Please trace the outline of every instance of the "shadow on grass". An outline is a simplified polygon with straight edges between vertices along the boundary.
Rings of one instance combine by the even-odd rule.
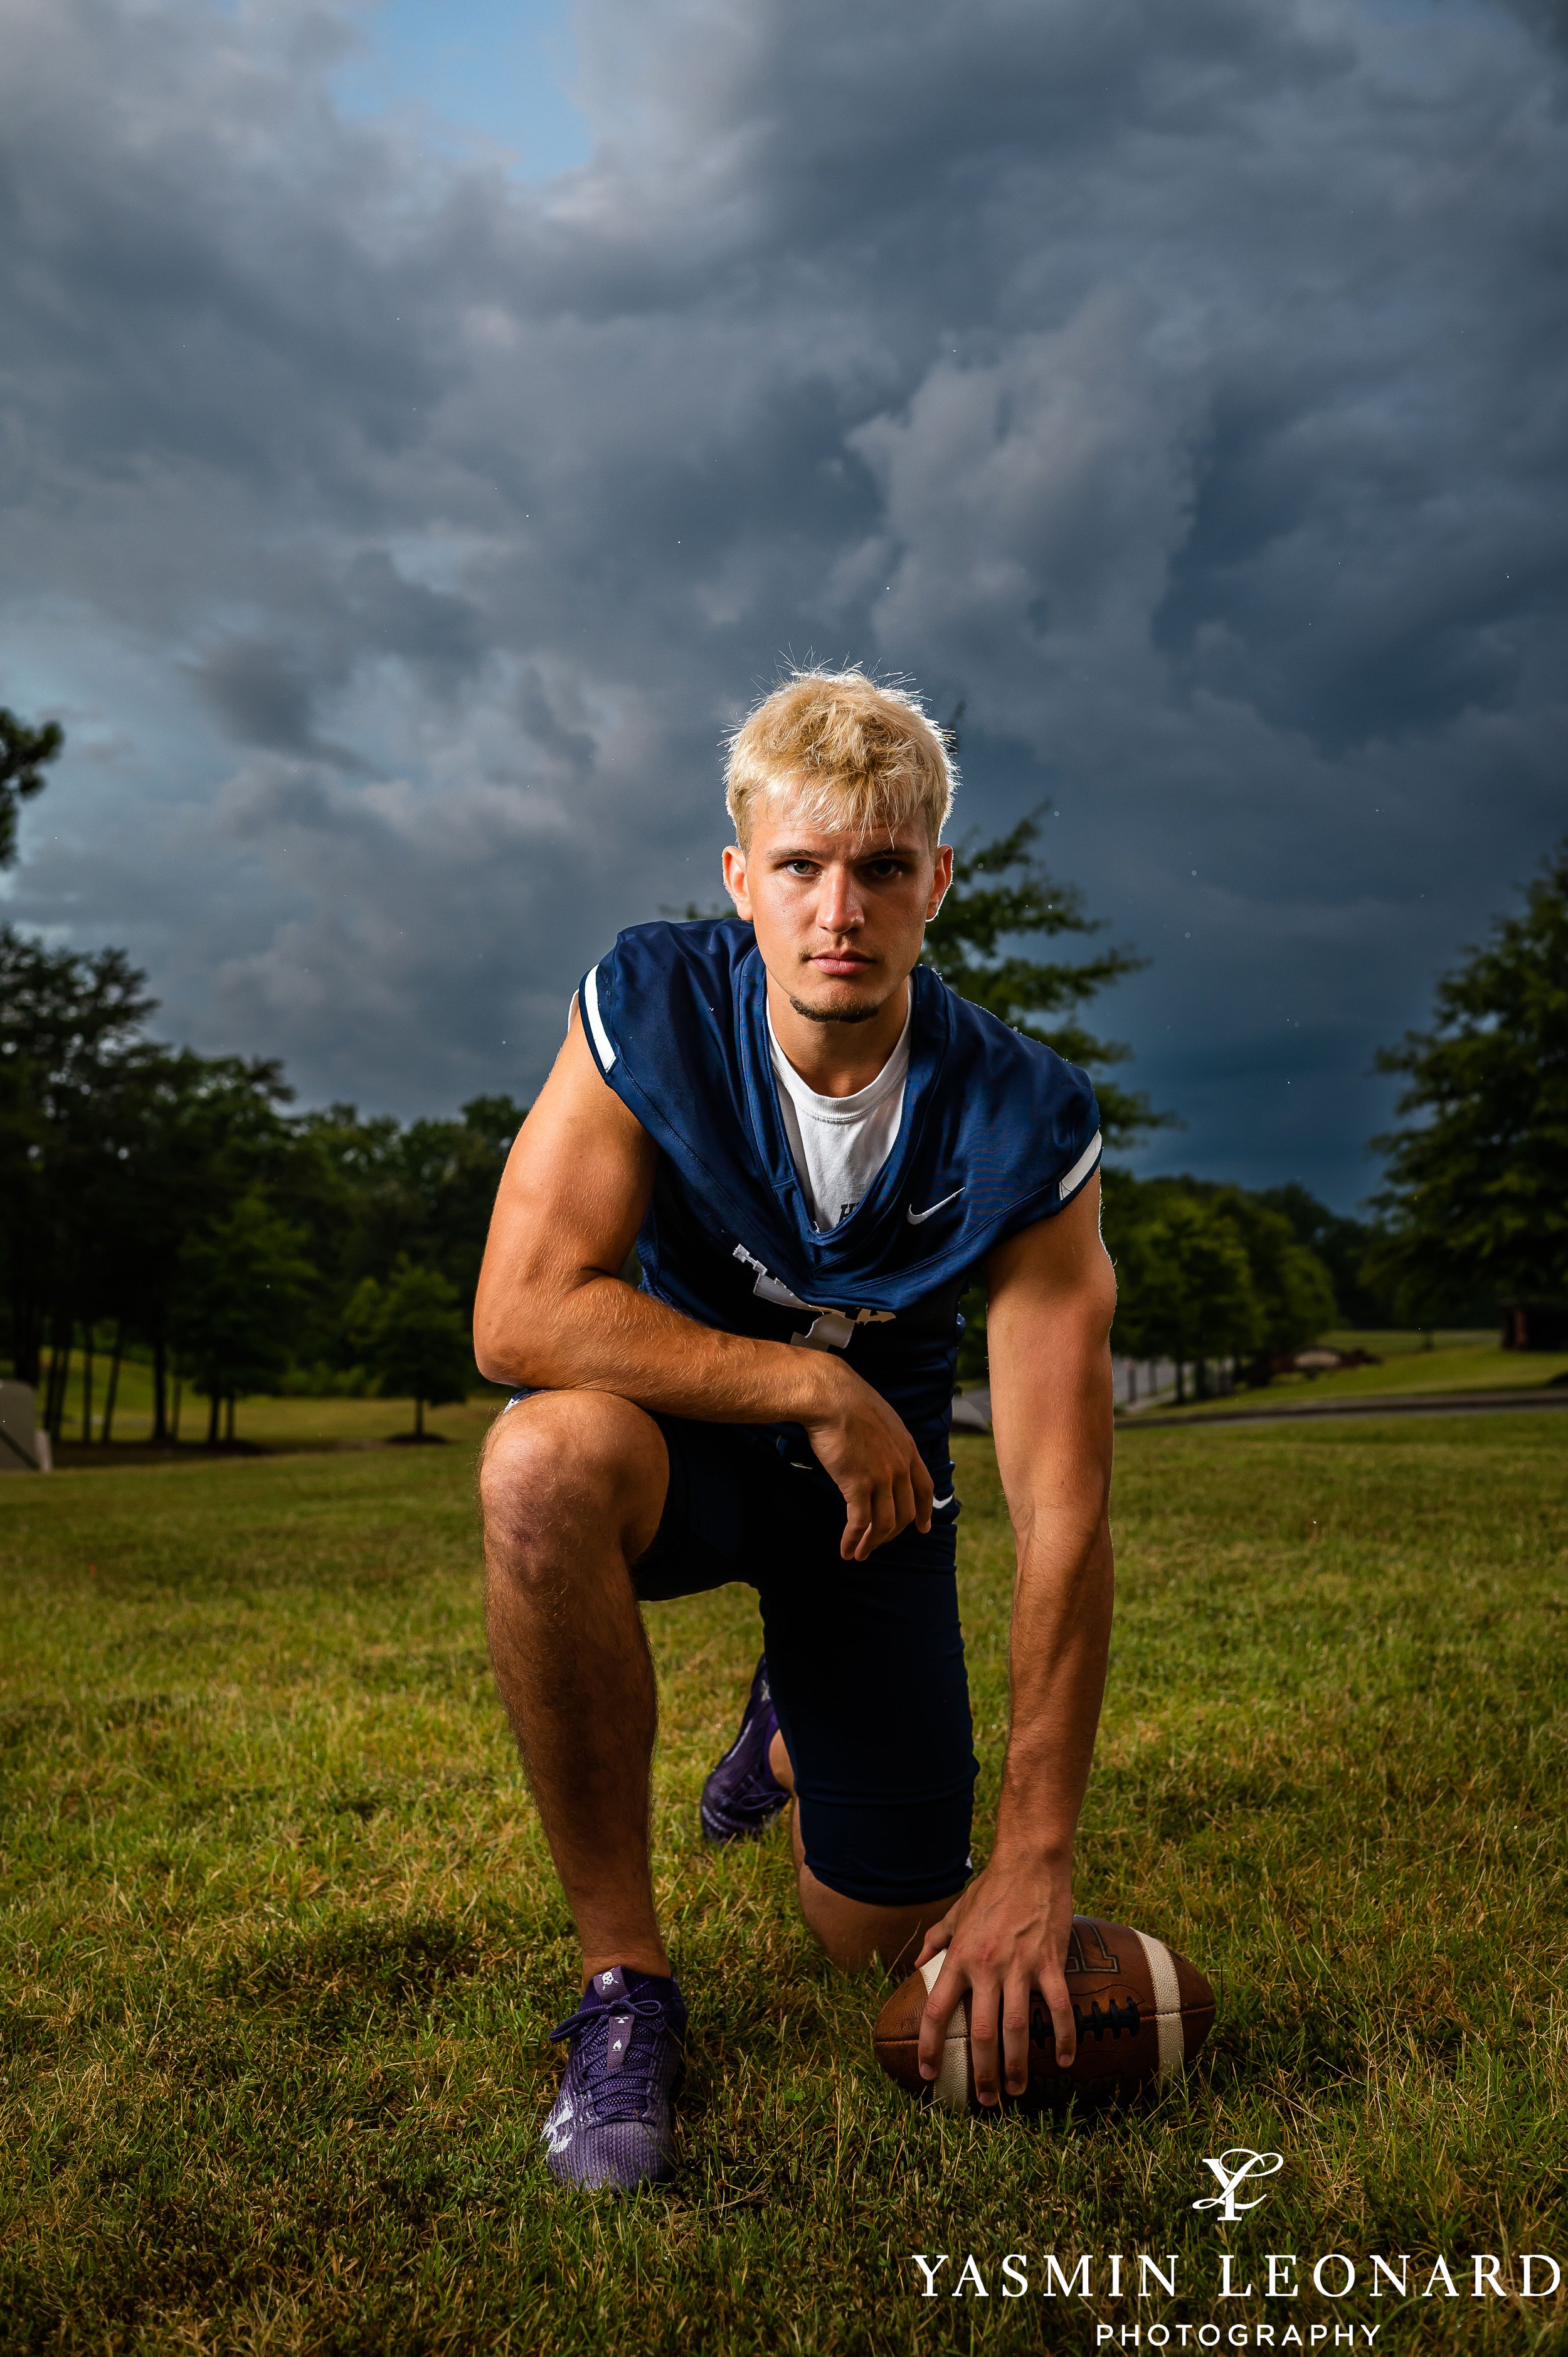
[[[337,2042],[382,2023],[430,2013],[448,1992],[494,1963],[472,1936],[438,1916],[391,1925],[348,1921],[306,1934],[276,1933],[227,1962],[212,1980],[216,1994],[253,2012],[284,2014],[301,2033],[316,2042]]]

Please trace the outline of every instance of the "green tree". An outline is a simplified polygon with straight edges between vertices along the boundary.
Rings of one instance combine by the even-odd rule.
[[[205,1059],[181,1049],[163,1051],[151,1071],[143,1121],[126,1167],[124,1220],[134,1230],[124,1262],[126,1317],[154,1350],[154,1441],[166,1435],[166,1360],[171,1333],[191,1271],[188,1240],[219,1230],[244,1197],[262,1202],[293,1232],[312,1277],[304,1296],[290,1304],[290,1332],[295,1338],[320,1289],[310,1246],[291,1204],[279,1201],[279,1177],[295,1151],[294,1130],[282,1108],[290,1094],[275,1060]]]
[[[275,1063],[203,1058],[149,1040],[145,1025],[156,1004],[122,951],[68,952],[0,927],[0,1220],[9,1349],[19,1379],[38,1385],[48,1344],[43,1420],[59,1437],[67,1373],[78,1333],[86,1352],[104,1320],[120,1340],[140,1337],[154,1348],[156,1439],[165,1432],[164,1341],[186,1243],[225,1216],[246,1189],[263,1186],[291,1138],[277,1104],[286,1092]]]
[[[349,1330],[385,1397],[412,1397],[415,1405],[414,1438],[424,1439],[424,1407],[463,1401],[476,1379],[468,1320],[463,1313],[456,1289],[439,1271],[403,1259],[385,1286],[367,1278],[356,1291],[348,1321]]]
[[[74,1319],[86,1311],[91,1262],[102,1257],[90,1214],[89,1198],[101,1195],[105,1156],[119,1163],[118,1121],[128,1080],[145,1058],[139,1030],[153,1004],[124,953],[111,950],[86,956],[55,949],[6,925],[0,928],[0,1221],[5,1239],[10,1352],[18,1379],[38,1385],[46,1340],[58,1361],[70,1342]],[[57,1429],[46,1399],[45,1421]]]
[[[366,1276],[384,1280],[402,1257],[438,1272],[454,1286],[463,1308],[471,1308],[495,1195],[510,1147],[526,1111],[508,1095],[473,1099],[456,1119],[424,1119],[403,1127],[385,1118],[362,1119],[351,1105],[338,1104],[303,1116],[295,1126],[299,1155],[279,1177],[280,1199],[309,1232],[312,1254],[326,1279],[307,1347],[325,1361],[348,1367],[354,1351],[344,1318],[355,1288]]]
[[[301,1232],[276,1216],[258,1191],[245,1193],[226,1216],[188,1243],[183,1252],[172,1324],[176,1348],[195,1385],[210,1402],[209,1446],[218,1442],[220,1402],[230,1402],[229,1437],[233,1438],[233,1404],[238,1394],[265,1390],[279,1381],[290,1362],[298,1317],[316,1274],[303,1254]]]
[[[38,728],[29,727],[9,709],[0,705],[0,868],[14,865],[16,856],[17,815],[20,802],[39,794],[45,785],[44,769],[57,759],[63,747],[64,736],[58,723],[48,722]]]
[[[58,1439],[75,1351],[90,1367],[96,1340],[111,1338],[110,1396],[123,1348],[152,1353],[155,1441],[167,1437],[169,1350],[235,1360],[232,1381],[213,1372],[221,1397],[280,1379],[274,1348],[254,1358],[242,1334],[227,1324],[212,1254],[243,1239],[227,1226],[246,1197],[293,1233],[297,1258],[312,1266],[310,1286],[288,1308],[293,1349],[331,1383],[351,1369],[353,1346],[345,1319],[356,1286],[368,1275],[384,1281],[403,1258],[435,1270],[470,1306],[496,1187],[524,1109],[506,1095],[475,1099],[449,1120],[362,1120],[350,1106],[291,1117],[282,1072],[275,1061],[200,1057],[146,1036],[156,1002],[122,951],[67,952],[0,925],[0,1324],[18,1378],[41,1386],[44,1420]]]
[[[1338,1321],[1350,1327],[1371,1328],[1393,1322],[1399,1310],[1386,1286],[1380,1286],[1370,1265],[1379,1232],[1370,1223],[1331,1211],[1297,1180],[1261,1191],[1255,1200],[1288,1219],[1299,1243],[1321,1263],[1330,1281]]]
[[[1336,1322],[1336,1295],[1328,1274],[1321,1260],[1299,1242],[1293,1223],[1282,1211],[1240,1188],[1224,1188],[1216,1194],[1212,1202],[1230,1220],[1243,1244],[1258,1312],[1253,1347],[1268,1356],[1289,1353],[1312,1341]]]
[[[1025,955],[1016,946],[1020,942],[1099,933],[1103,921],[1087,917],[1078,888],[1055,880],[1035,851],[1040,823],[1033,814],[992,842],[955,850],[952,886],[926,932],[923,957],[956,992],[1015,1027],[1041,1039],[1093,1075],[1107,1144],[1124,1145],[1174,1117],[1154,1112],[1146,1099],[1103,1077],[1107,1069],[1127,1061],[1133,1051],[1122,1043],[1100,1039],[1084,1028],[1078,1011],[1095,995],[1146,963],[1126,949],[1109,947],[1079,961]]]
[[[1117,1271],[1118,1308],[1112,1332],[1112,1348],[1135,1359],[1170,1358],[1176,1365],[1178,1399],[1185,1397],[1185,1368],[1195,1363],[1201,1393],[1208,1363],[1220,1358],[1245,1354],[1258,1346],[1263,1317],[1240,1229],[1226,1207],[1179,1188],[1122,1180],[1111,1198],[1106,1222],[1107,1239]]]
[[[1481,1293],[1501,1302],[1568,1306],[1568,842],[1563,840],[1528,889],[1524,913],[1496,920],[1489,939],[1437,983],[1434,1025],[1379,1055],[1377,1068],[1405,1078],[1397,1108],[1402,1125],[1373,1141],[1387,1158],[1387,1184],[1375,1200],[1388,1221],[1374,1262],[1402,1286],[1407,1302],[1429,1321]]]

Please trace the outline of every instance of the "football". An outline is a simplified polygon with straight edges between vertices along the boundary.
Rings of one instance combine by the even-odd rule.
[[[1208,1980],[1190,1963],[1148,1933],[1090,1917],[1076,1916],[1065,1961],[1065,1976],[1078,2029],[1077,2056],[1069,2071],[1058,2068],[1050,2016],[1037,1992],[1031,2002],[1028,2093],[1016,2101],[1060,2104],[1071,2096],[1094,2099],[1128,2096],[1182,2070],[1196,2056],[1214,2018],[1214,1996]],[[970,2038],[971,1993],[966,1992],[950,2019],[937,2079],[927,2083],[919,2075],[918,2040],[927,1997],[943,1964],[944,1950],[907,1978],[888,1999],[875,2023],[873,2046],[879,2066],[908,2092],[958,2109],[975,2103]]]

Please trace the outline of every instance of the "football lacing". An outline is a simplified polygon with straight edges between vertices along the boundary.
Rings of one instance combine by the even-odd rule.
[[[1123,2004],[1109,1998],[1103,2012],[1097,1998],[1086,2014],[1075,1999],[1072,2006],[1075,2027],[1080,2040],[1090,2034],[1101,2040],[1108,2032],[1117,2040],[1124,2029],[1135,2038],[1142,2024],[1137,2001],[1130,1996]],[[1030,2042],[1041,2046],[1050,2044],[1055,2037],[1051,2018],[1042,2001],[1036,1997],[1031,2010]]]

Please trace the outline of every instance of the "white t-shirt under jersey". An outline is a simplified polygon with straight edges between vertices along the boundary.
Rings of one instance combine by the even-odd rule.
[[[822,1232],[837,1226],[865,1198],[892,1150],[900,1126],[909,1057],[909,1017],[888,1060],[871,1083],[851,1096],[822,1096],[809,1088],[787,1059],[774,1034],[769,1013],[768,1027],[772,1061],[780,1093],[780,1106],[791,1151],[815,1226]]]

